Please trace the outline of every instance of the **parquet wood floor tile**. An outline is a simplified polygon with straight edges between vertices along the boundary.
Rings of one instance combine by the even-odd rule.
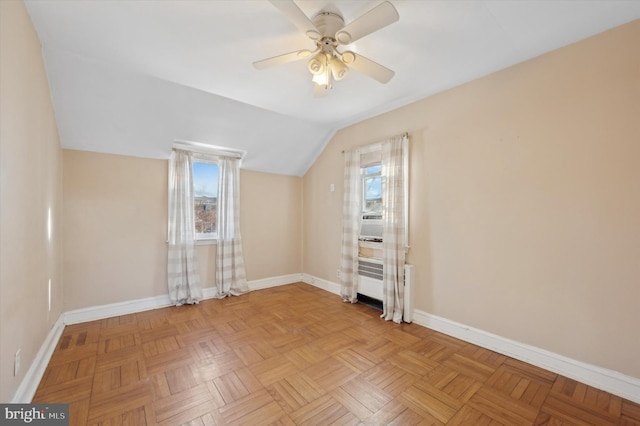
[[[164,308],[66,327],[59,341],[33,400],[38,403],[70,403],[70,424],[77,425],[354,425],[640,425],[640,405],[575,381],[414,324],[394,324],[381,320],[377,310],[361,304],[345,304],[328,292],[301,283],[252,292],[239,297],[203,301],[198,305]]]

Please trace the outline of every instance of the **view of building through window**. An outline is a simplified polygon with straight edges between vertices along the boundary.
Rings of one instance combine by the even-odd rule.
[[[199,239],[214,238],[216,231],[217,209],[218,177],[218,165],[214,163],[194,162],[193,167],[194,195],[195,226],[196,236]]]

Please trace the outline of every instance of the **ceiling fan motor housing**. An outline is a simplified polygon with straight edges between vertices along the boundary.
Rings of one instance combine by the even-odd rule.
[[[334,37],[337,32],[344,27],[344,21],[342,17],[337,14],[330,12],[321,12],[313,18],[313,23],[314,25],[322,35],[322,39],[329,38],[335,43],[335,39]]]

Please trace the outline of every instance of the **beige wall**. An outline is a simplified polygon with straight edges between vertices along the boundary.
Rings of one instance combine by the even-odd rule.
[[[298,274],[302,272],[302,178],[242,170],[241,175],[241,229],[247,276],[249,281],[291,274]]]
[[[64,252],[65,294],[64,309],[69,310],[167,294],[166,278],[167,180],[168,166],[167,161],[68,150],[64,150]]]
[[[64,230],[65,310],[69,310],[166,294],[167,161],[69,150],[64,150]],[[241,218],[247,278],[254,280],[301,272],[301,178],[246,171],[241,171]],[[201,269],[202,287],[213,287],[215,282],[215,245],[204,245],[197,248]]]
[[[62,205],[62,155],[39,42],[23,3],[14,1],[0,1],[0,288],[0,402],[11,401],[19,385],[51,327],[62,311],[61,225]],[[14,354],[21,347],[21,370],[14,378]],[[51,209],[52,233],[49,241],[47,225],[49,208]],[[49,310],[49,279],[51,279],[51,310]]]
[[[302,178],[251,171],[241,170],[241,189],[240,193],[241,215],[240,221],[246,272],[248,281],[252,281],[292,274],[299,274],[302,270]],[[216,245],[199,245],[197,249],[203,287],[215,287],[215,267]]]
[[[410,263],[415,264],[417,283],[415,305],[418,309],[573,358],[640,378],[640,332],[640,85],[640,20],[607,32],[339,131],[304,178],[304,272],[335,282],[340,253],[340,217],[342,190],[342,149],[379,140],[409,130],[411,137]],[[329,183],[336,183],[336,193],[329,193]]]

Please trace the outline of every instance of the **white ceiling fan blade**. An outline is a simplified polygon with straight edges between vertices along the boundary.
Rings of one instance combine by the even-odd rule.
[[[313,52],[307,49],[288,53],[281,55],[253,62],[253,66],[257,69],[261,70],[270,67],[280,65],[309,57]]]
[[[343,59],[348,66],[384,84],[386,84],[394,76],[395,72],[361,55],[354,54],[351,52],[345,52],[343,55]]]
[[[321,35],[313,23],[292,0],[269,0],[272,4],[282,12],[289,20],[309,37],[314,40],[320,39]]]
[[[387,26],[399,20],[399,14],[393,5],[386,1],[372,9],[349,24],[336,33],[336,40],[341,44],[349,44],[369,34]]]

